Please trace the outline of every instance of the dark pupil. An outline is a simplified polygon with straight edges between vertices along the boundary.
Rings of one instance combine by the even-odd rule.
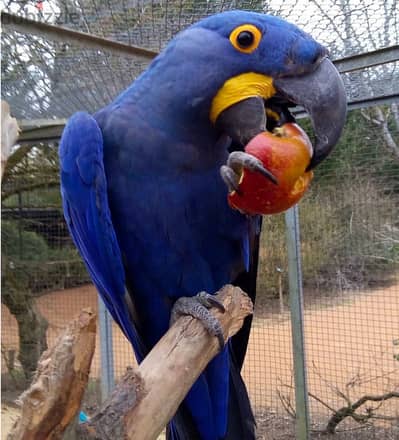
[[[254,40],[254,37],[252,33],[248,31],[243,31],[241,32],[240,32],[237,38],[237,41],[240,47],[245,48],[251,46]]]

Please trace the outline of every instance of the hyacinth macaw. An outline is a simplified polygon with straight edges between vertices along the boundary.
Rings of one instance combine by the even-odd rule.
[[[300,103],[308,112],[313,124],[316,138],[310,169],[325,158],[337,141],[344,123],[346,104],[342,83],[324,48],[301,30],[277,17],[241,11],[230,11],[206,18],[178,34],[139,78],[110,104],[93,115],[81,112],[71,117],[64,131],[60,145],[61,185],[65,217],[74,241],[107,308],[133,346],[139,362],[168,329],[172,306],[179,297],[193,297],[202,291],[212,294],[229,282],[238,285],[254,299],[257,267],[260,220],[258,216],[249,216],[229,208],[226,193],[236,184],[235,164],[240,164],[257,170],[272,178],[264,168],[243,153],[243,147],[253,136],[283,120],[292,119],[289,107]],[[196,381],[168,427],[168,438],[175,440],[254,439],[255,424],[246,390],[240,373],[247,346],[250,324],[249,318],[240,332],[229,341]]]

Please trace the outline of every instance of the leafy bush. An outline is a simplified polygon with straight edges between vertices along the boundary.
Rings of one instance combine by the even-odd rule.
[[[398,201],[389,196],[374,180],[361,177],[353,180],[346,179],[336,186],[313,187],[301,203],[299,208],[303,280],[305,286],[344,290],[371,286],[385,281],[398,268],[399,258],[399,226],[397,216]],[[281,267],[286,274],[287,268],[284,215],[266,217],[263,225],[262,244],[259,269],[259,291],[271,296],[278,295],[278,276],[277,267]],[[287,276],[284,276],[284,287],[287,291]]]
[[[43,261],[47,259],[49,250],[44,238],[37,234],[36,233],[24,230],[15,222],[3,221],[2,224],[2,253],[8,256],[12,260]]]
[[[34,293],[41,293],[45,291],[75,286],[88,282],[89,278],[87,272],[77,251],[74,247],[66,246],[60,249],[53,249],[49,247],[44,238],[37,233],[20,229],[18,223],[14,221],[2,221],[2,253],[14,275],[14,279],[17,279],[21,288],[29,289]],[[5,279],[4,287],[7,288],[7,279]]]

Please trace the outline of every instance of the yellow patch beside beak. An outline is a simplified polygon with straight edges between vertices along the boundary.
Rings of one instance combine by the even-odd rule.
[[[252,97],[259,96],[265,99],[269,99],[274,95],[276,91],[273,85],[273,80],[271,77],[257,73],[249,72],[233,77],[226,81],[213,99],[210,112],[210,120],[214,123],[222,112],[229,107],[239,102]]]

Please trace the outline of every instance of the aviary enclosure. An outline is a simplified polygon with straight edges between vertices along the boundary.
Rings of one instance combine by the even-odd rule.
[[[243,372],[258,423],[258,439],[318,438],[324,434],[339,439],[393,439],[399,436],[399,24],[397,0],[342,0],[233,1],[131,0],[2,0],[2,100],[7,101],[20,127],[18,146],[5,168],[2,185],[2,409],[3,433],[18,410],[14,400],[28,385],[41,353],[54,342],[56,335],[83,307],[99,308],[100,334],[82,410],[89,418],[134,359],[129,345],[98,302],[97,294],[68,235],[60,205],[57,147],[66,119],[79,110],[93,112],[105,105],[136,78],[177,31],[205,16],[228,9],[246,9],[278,15],[298,25],[328,47],[332,58],[343,77],[350,107],[344,133],[333,155],[317,169],[312,188],[291,214],[264,217],[254,324]],[[294,369],[305,359],[303,379],[308,388],[298,390],[295,400]],[[305,352],[292,350],[292,339],[300,330]],[[292,313],[299,313],[300,327],[292,329]],[[300,251],[289,264],[287,246]],[[296,112],[299,122],[309,128],[300,108]],[[76,439],[73,425],[64,438]],[[292,299],[296,292],[303,295],[296,304]],[[289,221],[297,222],[293,235]]]

